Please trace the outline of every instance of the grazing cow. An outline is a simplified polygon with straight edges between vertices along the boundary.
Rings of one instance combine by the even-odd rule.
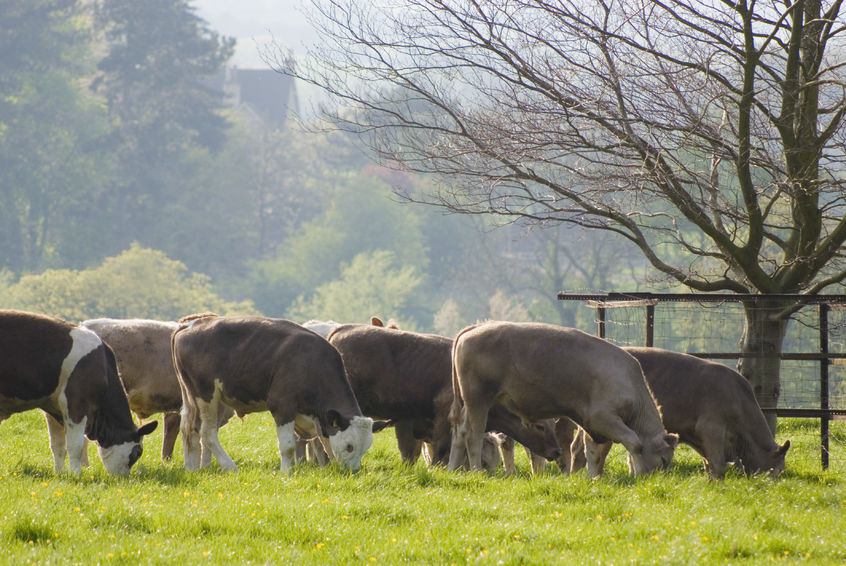
[[[449,416],[453,395],[451,380],[451,354],[452,340],[441,336],[409,332],[371,325],[340,325],[329,336],[329,341],[341,354],[354,392],[364,413],[370,417],[393,421],[402,460],[412,463],[420,456],[422,442],[431,444],[431,462],[444,465],[449,457],[451,438]],[[552,429],[541,424],[524,424],[521,419],[498,405],[494,405],[487,429],[504,433],[552,460],[560,454]]]
[[[632,456],[634,474],[641,474],[669,466],[679,437],[666,433],[657,407],[636,360],[623,350],[601,339],[574,329],[538,323],[492,322],[466,328],[456,338],[453,348],[453,377],[455,396],[450,416],[455,428],[449,466],[454,469],[464,444],[473,469],[479,469],[482,436],[491,406],[498,401],[508,409],[529,421],[567,416],[589,433],[588,444],[610,440],[622,443]],[[587,469],[592,478],[598,475],[589,460]]]
[[[785,456],[790,446],[789,439],[780,447],[775,441],[749,384],[739,373],[722,364],[709,361],[687,354],[673,352],[657,348],[627,347],[623,348],[639,361],[649,386],[661,408],[663,422],[667,430],[678,434],[680,441],[689,445],[703,457],[706,470],[712,478],[723,479],[729,462],[740,463],[747,475],[766,472],[775,477],[785,469]],[[602,460],[610,448],[609,444],[602,447]],[[578,441],[573,447],[576,455],[579,447]]]
[[[295,460],[295,431],[325,439],[324,448],[344,466],[354,470],[360,469],[362,456],[372,443],[372,420],[363,416],[347,379],[340,355],[328,342],[316,334],[290,321],[259,317],[225,317],[209,316],[196,319],[180,326],[173,336],[173,356],[183,395],[182,421],[181,426],[186,467],[193,470],[206,462],[199,450],[213,455],[224,470],[235,470],[236,465],[219,444],[217,422],[223,405],[232,407],[239,416],[256,411],[269,411],[276,422],[281,471],[288,471]],[[199,416],[199,438],[194,425]]]
[[[126,396],[118,377],[114,355],[95,333],[56,318],[26,312],[0,311],[0,403],[0,422],[15,413],[37,408],[48,414],[48,427],[56,472],[63,471],[67,454],[71,473],[80,474],[86,437],[97,442],[99,455],[109,473],[128,475],[132,466],[142,455],[142,437],[152,432],[158,423],[152,422],[138,429],[133,422]]]
[[[163,413],[164,430],[161,456],[164,461],[171,458],[179,428],[182,399],[179,383],[174,369],[171,348],[171,336],[179,326],[177,322],[140,319],[121,319],[101,318],[84,321],[81,326],[94,331],[113,351],[116,357],[119,376],[126,392],[131,411],[142,421],[159,412]],[[233,414],[231,409],[221,413],[221,427]]]

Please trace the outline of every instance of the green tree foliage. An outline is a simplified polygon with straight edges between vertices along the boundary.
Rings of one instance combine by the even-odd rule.
[[[308,295],[320,285],[338,279],[344,265],[350,263],[359,254],[381,250],[392,251],[398,263],[414,267],[420,275],[426,272],[428,262],[427,251],[423,243],[420,219],[411,208],[398,206],[390,200],[390,189],[379,180],[358,173],[338,178],[334,195],[325,211],[313,221],[306,223],[280,247],[279,258],[253,262],[249,277],[250,294],[262,312],[280,316],[299,295]]]
[[[115,234],[122,247],[130,238],[146,241],[163,230],[159,220],[171,197],[190,186],[191,168],[186,156],[192,147],[202,147],[217,151],[224,145],[227,122],[220,112],[223,106],[222,94],[208,86],[208,82],[232,54],[235,41],[209,30],[205,21],[198,17],[186,0],[152,0],[144,2],[129,0],[105,0],[95,6],[96,23],[104,32],[108,52],[97,65],[101,73],[94,83],[95,90],[105,97],[115,129],[109,144],[116,156],[119,168],[119,177],[115,180],[111,195]]]
[[[227,302],[213,292],[208,276],[189,272],[181,262],[170,259],[163,253],[134,244],[119,256],[106,259],[99,267],[81,271],[64,269],[48,270],[40,274],[23,276],[18,282],[0,290],[0,302],[6,307],[50,314],[71,321],[76,321],[103,316],[120,318],[139,317],[166,320],[173,320],[194,312],[213,311],[222,314],[258,314],[250,302]]]
[[[365,322],[372,316],[387,313],[403,328],[409,330],[416,328],[414,321],[402,315],[421,282],[421,278],[414,267],[407,265],[397,265],[397,258],[393,252],[382,250],[357,254],[350,264],[342,266],[340,279],[319,285],[310,297],[298,296],[285,315],[292,320],[303,322],[309,319],[334,320],[341,322]]]
[[[101,109],[86,95],[84,84],[80,79],[87,71],[89,30],[76,2],[64,0],[10,0],[0,5],[0,93],[0,242],[0,264],[17,273],[59,263],[84,262],[101,250],[96,235],[103,217],[96,195],[110,169],[108,158],[94,148],[107,130]]]
[[[449,297],[441,306],[434,316],[433,323],[433,328],[436,333],[441,335],[450,337],[454,336],[463,328],[468,325],[462,316],[461,310],[457,302]]]

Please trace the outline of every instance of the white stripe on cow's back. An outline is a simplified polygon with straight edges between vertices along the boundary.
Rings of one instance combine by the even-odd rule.
[[[92,331],[86,328],[76,327],[71,330],[70,335],[72,339],[72,347],[70,351],[63,361],[60,372],[56,393],[58,394],[57,401],[61,411],[63,419],[67,419],[68,415],[67,404],[67,400],[65,392],[68,380],[73,371],[81,359],[93,351],[102,344],[101,339]]]

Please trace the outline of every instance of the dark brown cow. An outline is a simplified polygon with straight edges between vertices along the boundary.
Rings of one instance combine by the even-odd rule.
[[[97,442],[99,455],[109,473],[127,475],[142,453],[142,437],[156,429],[156,421],[137,429],[132,419],[125,393],[119,380],[113,352],[93,332],[53,317],[18,311],[0,311],[0,397],[0,422],[15,413],[33,409],[42,409],[47,415],[56,472],[63,471],[67,454],[70,472],[78,474],[81,468],[86,437]]]
[[[451,438],[449,414],[453,396],[451,381],[451,354],[452,340],[438,335],[416,333],[370,325],[340,325],[329,336],[329,341],[341,354],[352,386],[364,414],[379,419],[388,419],[394,423],[399,448],[404,461],[413,462],[418,458],[423,440],[430,444],[432,463],[446,464],[450,451]],[[496,404],[488,422],[488,429],[501,432],[551,459],[557,458],[560,452],[551,427],[533,424],[524,425],[520,418]]]
[[[171,458],[180,424],[179,412],[182,405],[182,396],[172,359],[171,342],[172,334],[179,326],[177,322],[142,319],[122,319],[100,318],[85,321],[80,325],[95,332],[114,352],[117,362],[119,376],[126,392],[130,408],[141,421],[146,420],[158,413],[163,413],[164,430],[161,456],[164,461]],[[230,410],[222,412],[219,427],[229,420],[234,413]]]
[[[729,462],[740,463],[746,474],[767,473],[776,476],[784,470],[786,453],[790,446],[789,440],[780,446],[775,441],[749,383],[737,372],[722,364],[701,359],[691,355],[655,348],[628,347],[623,348],[639,361],[649,386],[661,408],[663,422],[667,430],[678,434],[681,442],[688,444],[703,457],[706,470],[712,478],[723,479]],[[610,444],[602,448],[602,460],[610,448]]]
[[[622,443],[632,457],[634,474],[647,473],[670,464],[679,437],[667,433],[638,363],[631,355],[608,342],[575,329],[537,323],[490,322],[464,329],[455,340],[453,354],[455,400],[451,414],[455,432],[449,466],[453,468],[464,444],[473,468],[479,469],[482,436],[491,406],[498,400],[508,409],[530,421],[567,416],[589,433],[589,449],[597,449],[591,444],[610,440]],[[598,474],[589,460],[589,473],[593,478]]]
[[[213,454],[223,470],[234,470],[236,465],[223,449],[218,439],[218,417],[223,406],[232,407],[238,415],[260,411],[269,411],[276,422],[282,472],[289,470],[295,460],[295,430],[324,439],[324,446],[343,466],[356,470],[360,468],[362,456],[372,443],[372,420],[363,416],[346,376],[340,355],[328,342],[316,334],[290,321],[259,317],[224,317],[210,316],[196,319],[180,326],[172,338],[174,362],[183,392],[182,433],[186,467],[193,470],[211,460],[203,454]],[[198,432],[194,425],[198,416],[200,424]]]

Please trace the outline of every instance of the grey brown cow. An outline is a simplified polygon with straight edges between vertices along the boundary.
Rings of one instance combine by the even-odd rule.
[[[663,421],[667,430],[678,434],[681,442],[688,444],[703,457],[706,470],[712,478],[720,479],[724,477],[729,463],[739,463],[746,474],[768,473],[775,477],[784,470],[786,454],[790,446],[789,439],[779,446],[775,441],[749,383],[742,375],[723,364],[709,361],[690,355],[657,348],[626,347],[625,350],[639,361],[649,386],[661,407]],[[609,444],[601,448],[602,461],[610,448]],[[578,438],[573,450],[578,452]]]
[[[281,471],[289,471],[295,460],[295,433],[321,437],[328,452],[345,467],[355,470],[360,468],[362,456],[371,445],[373,421],[362,414],[348,381],[340,355],[328,342],[315,333],[287,320],[258,317],[229,317],[207,316],[184,323],[173,335],[173,356],[183,395],[182,421],[181,426],[186,467],[194,469],[208,462],[202,453],[214,455],[223,470],[236,470],[235,462],[224,451],[218,439],[217,424],[220,412],[224,406],[232,407],[239,416],[256,411],[269,411],[276,422]],[[199,420],[199,432],[193,425]]]
[[[421,442],[430,443],[431,463],[446,464],[450,453],[451,437],[449,415],[453,397],[451,377],[451,356],[452,340],[442,336],[409,332],[372,325],[350,324],[340,326],[329,334],[329,341],[341,354],[353,389],[364,414],[379,419],[388,419],[394,424],[401,456],[405,462],[414,462],[421,454]],[[499,431],[551,459],[557,458],[560,453],[552,428],[541,423],[526,423],[500,405],[494,404],[487,425],[488,430]]]
[[[142,422],[159,413],[163,413],[163,438],[161,456],[163,460],[170,460],[179,430],[182,395],[174,367],[171,349],[171,336],[179,326],[177,322],[142,319],[124,319],[100,318],[85,321],[80,325],[95,332],[114,352],[117,362],[119,376],[126,392],[130,408]],[[234,413],[230,409],[221,412],[221,427]]]
[[[68,457],[70,472],[80,474],[86,437],[97,442],[99,455],[107,471],[114,474],[127,475],[142,453],[142,438],[156,428],[157,423],[153,422],[139,428],[133,422],[126,396],[118,377],[114,354],[95,333],[57,318],[26,312],[5,310],[0,312],[0,403],[0,422],[15,413],[39,408],[47,414],[51,447],[56,471],[61,472]]]
[[[668,467],[679,437],[666,432],[654,399],[647,386],[638,362],[629,354],[608,342],[575,329],[539,323],[490,322],[466,328],[456,338],[453,348],[453,378],[455,397],[450,417],[454,426],[453,450],[450,456],[450,467],[454,469],[456,459],[461,457],[461,445],[466,446],[472,468],[479,469],[482,436],[491,406],[497,401],[513,412],[530,421],[566,416],[586,430],[591,447],[609,440],[623,443],[632,458],[634,474],[641,474]],[[598,474],[589,461],[589,473],[593,478]]]

